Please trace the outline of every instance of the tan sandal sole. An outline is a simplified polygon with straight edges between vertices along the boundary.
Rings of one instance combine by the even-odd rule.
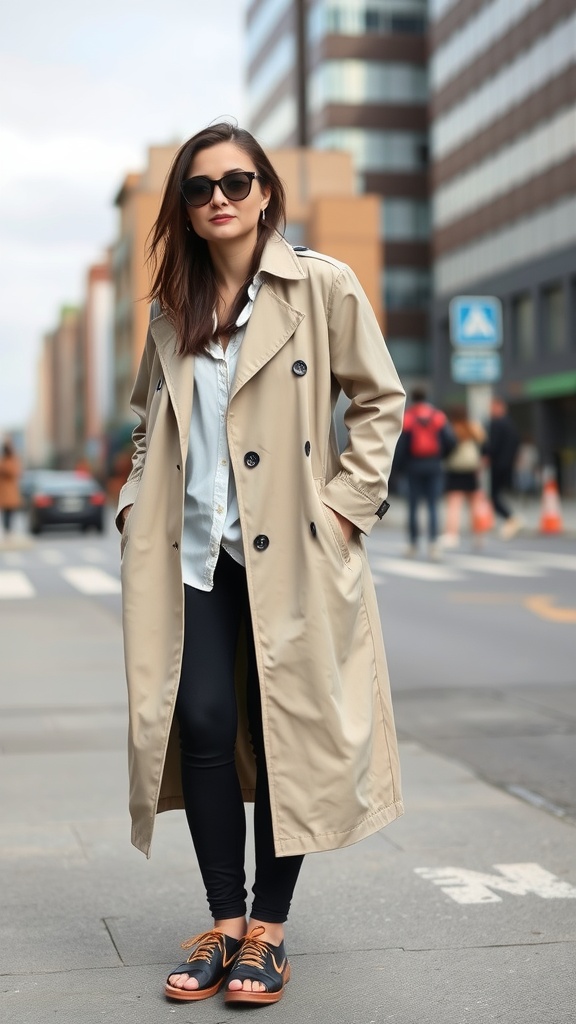
[[[282,988],[276,992],[269,992],[265,991],[259,992],[247,991],[242,989],[234,991],[226,990],[225,1003],[234,1003],[271,1004],[280,1000],[284,992],[284,988],[290,979],[291,971],[289,962],[287,961],[284,971],[282,972],[283,982]]]

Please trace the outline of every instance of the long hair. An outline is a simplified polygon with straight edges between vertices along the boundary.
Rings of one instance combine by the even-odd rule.
[[[159,300],[162,311],[168,316],[177,334],[179,354],[198,354],[204,351],[214,333],[213,316],[218,296],[214,271],[207,242],[194,231],[187,215],[185,202],[180,191],[181,183],[186,179],[191,163],[198,152],[223,142],[232,142],[248,155],[256,168],[259,183],[271,190],[265,221],[259,220],[257,240],[247,278],[237,295],[225,323],[218,323],[219,333],[231,333],[241,310],[247,299],[247,289],[258,269],[265,244],[275,230],[283,232],[285,225],[285,192],[281,181],[261,146],[249,132],[224,121],[200,131],[183,144],[174,157],[165,185],[159,213],[151,232],[151,239],[148,250],[148,261],[151,268],[152,284],[148,298]]]

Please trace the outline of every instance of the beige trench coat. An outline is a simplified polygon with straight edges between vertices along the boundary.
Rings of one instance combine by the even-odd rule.
[[[309,252],[296,252],[278,235],[267,243],[260,268],[264,277],[241,348],[228,411],[227,430],[238,498],[259,675],[276,855],[292,855],[343,847],[376,831],[402,813],[398,759],[386,664],[376,599],[362,539],[383,516],[391,460],[402,423],[404,394],[368,301],[351,269],[333,259]],[[130,717],[129,757],[132,842],[149,857],[156,812],[182,807],[177,723],[173,717],[183,649],[183,589],[180,558],[186,461],[193,395],[193,358],[175,355],[175,332],[164,314],[152,319],[131,402],[140,422],[134,432],[133,470],[120,495],[119,510],[133,503],[122,537],[123,620]],[[242,699],[241,655],[237,677],[240,721],[236,757],[245,800],[253,799],[255,773]],[[351,400],[347,421],[351,441],[340,457],[335,446],[332,411],[341,387]],[[331,510],[337,510],[358,528],[348,545]],[[250,451],[259,454],[258,466],[247,466],[243,457]]]

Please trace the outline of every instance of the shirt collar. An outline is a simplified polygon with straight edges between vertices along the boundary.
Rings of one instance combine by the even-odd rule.
[[[258,293],[263,282],[263,278],[260,272],[257,272],[247,289],[248,298],[247,302],[240,312],[235,323],[236,329],[244,326],[250,318],[255,300]],[[214,334],[216,334],[218,323],[215,310],[213,313],[213,324]]]

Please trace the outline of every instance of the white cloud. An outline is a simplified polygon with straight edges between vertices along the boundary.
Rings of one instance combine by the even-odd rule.
[[[113,200],[127,171],[143,167],[148,145],[179,140],[221,115],[243,116],[242,90],[243,4],[240,0],[220,0],[214,7],[178,0],[101,0],[89,9],[73,0],[59,0],[57,9],[41,0],[31,0],[25,5],[13,5],[0,37],[0,90],[4,98],[0,119],[0,259],[4,270],[0,282],[0,426],[22,422],[32,403],[35,357],[42,334],[53,327],[61,305],[80,301],[86,269],[114,237],[116,218]]]

